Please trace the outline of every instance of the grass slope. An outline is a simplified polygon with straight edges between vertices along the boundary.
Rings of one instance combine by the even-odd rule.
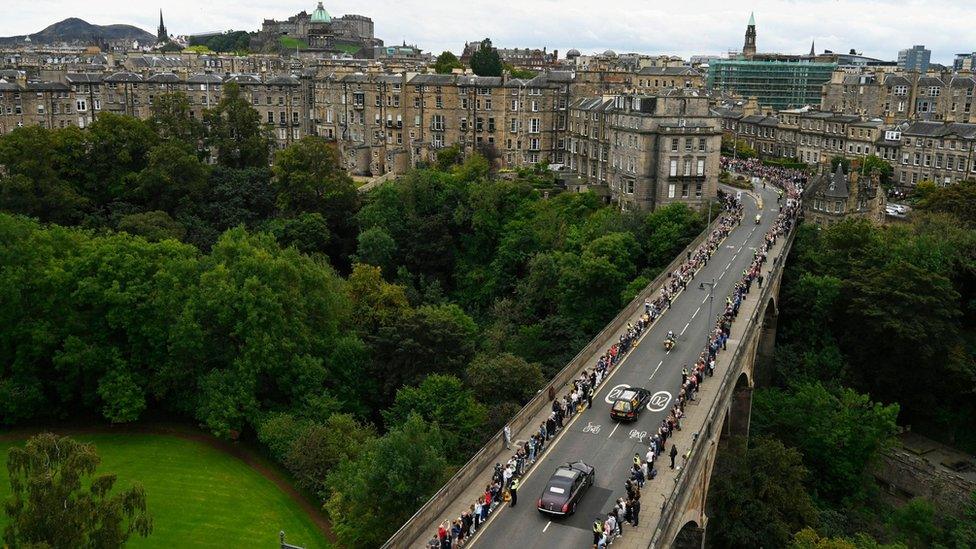
[[[279,44],[283,47],[290,50],[299,49],[307,49],[308,47],[307,43],[299,39],[294,38],[286,36],[279,37]]]
[[[307,549],[330,547],[308,515],[285,493],[242,461],[203,443],[167,435],[133,434],[91,434],[74,436],[77,440],[94,443],[101,458],[100,472],[115,473],[119,477],[116,486],[127,486],[133,481],[141,482],[146,487],[149,508],[154,518],[154,533],[148,538],[133,537],[127,546],[133,548],[179,547],[274,547],[278,542],[278,531],[284,530],[290,543],[303,546]],[[9,484],[6,463],[9,447],[23,444],[24,440],[0,442],[0,501],[9,497]],[[0,532],[6,525],[9,519],[0,511]]]

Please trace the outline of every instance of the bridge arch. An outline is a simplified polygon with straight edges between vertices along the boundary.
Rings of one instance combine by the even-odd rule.
[[[699,549],[702,545],[704,534],[704,529],[699,523],[700,518],[697,516],[693,519],[688,520],[688,514],[692,512],[688,511],[682,518],[683,525],[676,535],[673,545],[674,549],[690,549],[692,548]]]
[[[778,316],[778,308],[775,295],[770,295],[765,307],[764,314],[763,316],[764,320]]]
[[[771,295],[765,305],[760,322],[761,328],[752,369],[752,377],[758,379],[758,383],[763,386],[772,384],[775,363],[774,356],[778,317],[778,305],[776,297]]]

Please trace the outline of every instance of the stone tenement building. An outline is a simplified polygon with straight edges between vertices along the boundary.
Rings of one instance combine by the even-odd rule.
[[[834,174],[822,173],[813,179],[804,191],[804,216],[807,221],[822,227],[830,226],[848,218],[863,218],[877,224],[884,224],[886,200],[878,176],[862,177],[855,172],[845,176],[842,165],[838,165]]]
[[[24,85],[0,82],[0,134],[7,133],[20,126],[37,125],[48,128],[87,127],[98,113],[107,112],[133,116],[144,119],[149,117],[154,100],[161,95],[178,91],[186,94],[191,104],[191,116],[202,118],[204,110],[217,105],[228,82],[239,84],[244,96],[260,114],[262,120],[272,129],[277,147],[282,148],[309,133],[305,91],[299,79],[292,76],[274,76],[264,79],[250,75],[223,77],[211,74],[196,74],[183,78],[171,73],[159,73],[146,78],[132,72],[120,72],[103,76],[99,74],[67,74],[64,82],[29,82]]]
[[[437,150],[458,143],[466,153],[484,147],[494,147],[505,166],[519,166],[540,163],[561,163],[564,157],[567,108],[570,98],[572,73],[553,71],[528,80],[497,77],[425,74],[415,75],[365,74],[329,75],[315,79],[312,117],[317,135],[338,140],[348,170],[356,174],[379,175],[392,171],[400,174],[418,163],[435,161]]]
[[[976,79],[972,74],[962,73],[933,76],[911,72],[886,73],[879,71],[850,74],[836,70],[828,83],[824,85],[820,109],[827,111],[837,111],[871,117],[901,119],[923,118],[976,124],[976,109],[973,104],[976,91]]]
[[[924,180],[931,180],[942,186],[969,179],[976,179],[976,124],[920,120],[891,123],[859,116],[806,109],[783,110],[773,113],[750,113],[724,108],[714,108],[713,112],[722,118],[722,129],[728,137],[743,141],[765,158],[792,158],[814,166],[825,166],[834,155],[856,159],[875,154],[892,165],[894,183],[901,188],[909,188]]]
[[[581,99],[574,101],[570,108],[568,165],[571,169],[590,182],[607,185],[623,209],[650,209],[676,201],[700,204],[716,195],[718,178],[721,141],[720,121],[710,112],[707,97],[693,90],[675,89],[653,96],[620,96],[610,99]]]

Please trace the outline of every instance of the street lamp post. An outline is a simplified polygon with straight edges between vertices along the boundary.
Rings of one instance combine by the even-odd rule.
[[[713,278],[711,282],[700,282],[699,289],[704,291],[707,284],[708,288],[709,306],[708,320],[706,323],[705,334],[706,340],[705,345],[707,349],[710,342],[709,339],[711,329],[709,324],[712,318],[712,306],[714,295],[715,280]]]

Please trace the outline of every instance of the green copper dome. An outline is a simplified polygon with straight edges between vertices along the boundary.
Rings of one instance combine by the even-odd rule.
[[[317,8],[312,14],[310,19],[311,23],[331,23],[331,18],[327,11],[324,8],[322,2],[319,2]]]

